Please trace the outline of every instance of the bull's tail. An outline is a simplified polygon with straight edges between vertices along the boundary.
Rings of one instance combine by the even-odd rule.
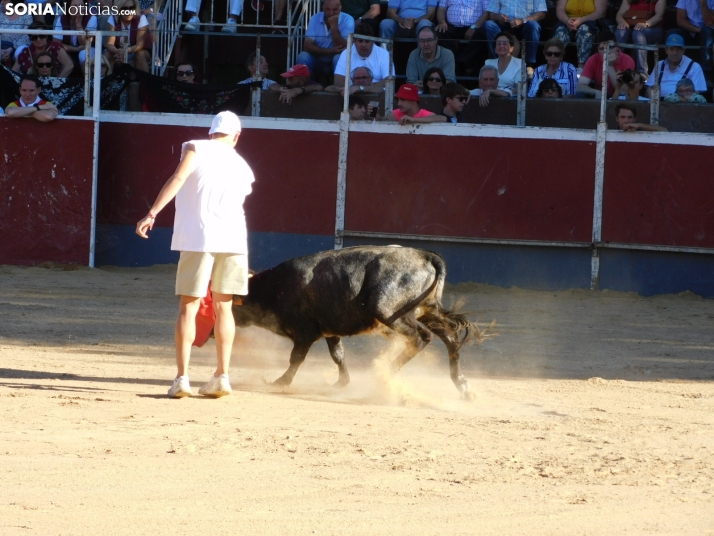
[[[442,303],[442,297],[446,276],[446,264],[442,257],[434,253],[430,259],[436,276],[434,295],[434,309],[422,319],[427,328],[436,332],[441,332],[452,341],[457,350],[471,339],[479,343],[492,335],[490,330],[497,324],[495,320],[483,330],[479,328],[477,324],[469,320],[467,313],[456,312],[456,307],[449,309],[445,308]]]

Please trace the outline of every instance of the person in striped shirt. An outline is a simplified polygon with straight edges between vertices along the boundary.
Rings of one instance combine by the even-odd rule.
[[[527,96],[531,98],[535,97],[541,82],[546,79],[552,78],[561,86],[563,96],[574,96],[575,94],[578,81],[576,68],[572,64],[562,61],[564,56],[565,46],[563,42],[558,39],[554,38],[544,43],[543,51],[547,63],[535,68],[534,75]]]

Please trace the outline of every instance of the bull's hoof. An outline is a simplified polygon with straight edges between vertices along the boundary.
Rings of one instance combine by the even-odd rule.
[[[292,380],[289,378],[284,377],[286,376],[281,376],[280,378],[276,379],[273,383],[273,385],[277,386],[281,386],[285,387],[290,385]]]
[[[464,380],[457,385],[457,388],[459,391],[463,400],[472,401],[476,399],[476,394],[471,388],[468,382]]]
[[[350,383],[350,379],[349,375],[340,375],[340,376],[337,381],[333,384],[333,387],[339,388],[343,388],[344,387]]]

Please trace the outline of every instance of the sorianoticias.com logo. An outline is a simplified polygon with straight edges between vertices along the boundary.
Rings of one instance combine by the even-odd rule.
[[[136,9],[120,9],[114,6],[84,5],[73,5],[55,4],[47,2],[42,4],[8,3],[4,4],[4,12],[6,16],[17,15],[22,16],[28,14],[35,16],[55,15],[55,14],[75,16],[106,16],[137,15]]]

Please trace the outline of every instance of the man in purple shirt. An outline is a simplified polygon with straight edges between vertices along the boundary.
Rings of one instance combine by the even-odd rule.
[[[667,36],[674,34],[680,35],[687,46],[700,46],[700,62],[706,78],[711,78],[713,69],[712,56],[712,47],[714,43],[714,0],[678,0],[676,7],[677,27],[667,32]]]

